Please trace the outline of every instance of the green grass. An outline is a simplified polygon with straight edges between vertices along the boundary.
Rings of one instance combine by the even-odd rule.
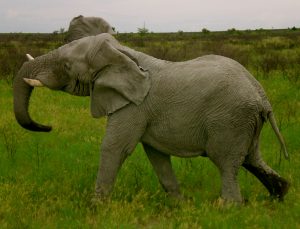
[[[10,80],[4,76],[0,83],[0,228],[209,228],[300,228],[300,139],[300,81],[297,75],[292,79],[283,74],[287,69],[293,73],[299,71],[299,65],[286,65],[283,70],[277,67],[277,62],[270,61],[271,71],[266,73],[260,65],[255,65],[265,54],[258,51],[262,49],[274,50],[288,59],[290,55],[296,60],[299,46],[288,47],[286,39],[262,38],[251,37],[246,40],[236,35],[230,35],[231,41],[225,40],[223,45],[219,45],[216,35],[210,35],[213,41],[195,42],[188,41],[198,35],[185,35],[172,43],[173,35],[159,48],[159,35],[149,34],[145,39],[144,46],[134,47],[154,55],[161,50],[167,50],[164,55],[170,59],[189,58],[197,53],[192,53],[192,47],[198,47],[201,54],[216,50],[221,46],[223,54],[236,55],[235,50],[245,54],[243,60],[248,59],[249,68],[264,87],[271,102],[279,125],[286,141],[291,160],[286,162],[283,158],[280,165],[280,146],[268,123],[262,130],[261,147],[263,156],[267,163],[291,182],[292,186],[283,203],[269,200],[267,191],[255,177],[241,169],[239,176],[242,195],[249,200],[247,204],[240,206],[223,205],[218,198],[220,191],[220,178],[216,167],[206,158],[196,158],[188,159],[172,158],[174,168],[184,194],[189,197],[187,201],[179,203],[169,199],[162,189],[140,144],[124,164],[118,176],[112,197],[95,208],[91,207],[90,201],[93,194],[99,159],[99,149],[105,130],[106,119],[91,119],[89,108],[89,98],[76,97],[46,89],[35,89],[32,97],[30,109],[33,119],[44,124],[51,124],[54,130],[49,133],[35,133],[24,130],[15,122],[12,105],[12,92]],[[124,42],[134,46],[126,35],[119,35]],[[176,45],[187,49],[185,56],[178,57],[184,53],[179,47],[174,51]],[[131,35],[135,39],[141,39],[136,35]],[[20,51],[27,50],[23,46]],[[234,43],[232,39],[239,40]],[[279,61],[281,67],[283,62]]]
[[[242,170],[239,177],[243,194],[250,202],[244,206],[224,206],[218,202],[220,187],[220,178],[217,170],[207,158],[184,159],[173,158],[174,167],[183,191],[191,200],[175,204],[165,196],[140,145],[122,167],[111,199],[95,209],[90,207],[90,199],[93,192],[99,157],[99,148],[105,127],[105,119],[91,119],[89,112],[89,98],[72,97],[66,94],[43,89],[36,89],[32,97],[30,111],[34,119],[44,123],[52,123],[54,130],[50,133],[34,133],[26,131],[16,124],[12,111],[12,103],[11,86],[4,81],[0,82],[1,97],[0,148],[0,225],[5,228],[112,228],[138,228],[142,227],[157,228],[189,228],[193,227],[214,228],[300,228],[300,202],[299,187],[300,147],[298,138],[300,134],[299,115],[299,98],[292,85],[282,79],[273,81],[263,81],[273,103],[280,102],[275,106],[278,117],[284,119],[282,132],[286,138],[291,158],[291,162],[283,161],[279,166],[279,146],[274,135],[268,125],[264,129],[262,139],[262,152],[269,164],[291,181],[292,186],[284,202],[271,201],[266,190],[252,175]],[[279,112],[285,105],[285,96],[290,97],[292,106],[297,108],[296,114],[288,119],[285,111]]]

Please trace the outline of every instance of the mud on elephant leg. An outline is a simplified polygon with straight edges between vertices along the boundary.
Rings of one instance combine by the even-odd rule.
[[[156,173],[160,182],[164,189],[170,196],[178,199],[182,199],[183,198],[181,194],[180,193],[179,186],[176,179],[174,172],[173,173],[170,157],[170,155],[164,154],[160,152],[152,147],[146,144],[143,144],[144,149]]]
[[[290,185],[289,182],[280,176],[278,174],[262,161],[260,161],[256,164],[252,163],[252,164],[248,163],[244,163],[243,166],[245,168],[258,178],[261,182],[268,190],[271,196],[271,197],[278,198],[281,202],[288,191]]]

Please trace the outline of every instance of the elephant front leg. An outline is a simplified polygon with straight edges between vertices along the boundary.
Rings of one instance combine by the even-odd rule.
[[[144,129],[144,124],[140,120],[132,119],[128,116],[126,116],[128,119],[124,117],[112,116],[108,120],[105,137],[102,142],[101,149],[101,153],[100,164],[97,177],[95,190],[96,194],[96,199],[101,199],[107,197],[111,192],[118,172],[126,158],[132,153],[140,139],[143,133]]]
[[[173,173],[170,157],[170,155],[164,154],[158,151],[150,146],[146,144],[143,144],[144,148],[145,151],[157,175],[160,182],[164,189],[170,196],[181,199],[182,197],[179,190],[179,186],[176,179],[174,172]]]
[[[114,145],[108,146],[106,145],[109,144],[104,142],[103,146],[101,148],[101,155],[100,164],[97,177],[96,184],[95,192],[97,200],[98,199],[102,199],[106,197],[110,194],[112,189],[118,172],[121,166],[125,160],[128,154],[122,150],[120,149],[115,149]]]

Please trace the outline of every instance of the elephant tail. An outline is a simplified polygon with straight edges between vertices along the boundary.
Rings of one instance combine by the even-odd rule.
[[[267,115],[269,121],[272,127],[272,128],[276,135],[280,143],[284,153],[285,158],[288,159],[289,159],[289,155],[286,148],[284,140],[280,132],[276,123],[276,121],[274,115],[272,111],[270,111]]]

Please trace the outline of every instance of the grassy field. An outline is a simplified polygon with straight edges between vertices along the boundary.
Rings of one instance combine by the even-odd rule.
[[[289,162],[280,158],[280,146],[268,123],[262,130],[261,147],[264,159],[272,167],[292,183],[284,202],[273,201],[269,199],[267,191],[256,178],[243,169],[240,170],[239,178],[242,194],[248,201],[244,206],[223,205],[219,200],[220,186],[219,173],[214,165],[206,158],[198,158],[188,159],[172,158],[174,168],[184,194],[190,198],[186,201],[178,203],[166,197],[140,145],[136,147],[135,151],[124,164],[118,176],[112,197],[95,208],[90,206],[90,200],[93,193],[98,165],[100,144],[105,131],[106,119],[92,119],[89,110],[89,98],[74,97],[64,93],[51,91],[47,89],[36,89],[33,94],[30,109],[33,119],[45,124],[50,124],[54,127],[52,133],[35,133],[24,130],[16,122],[13,114],[11,80],[24,60],[24,53],[32,53],[35,57],[63,44],[63,35],[21,34],[4,34],[0,35],[0,155],[0,228],[300,228],[300,108],[300,31],[233,31],[206,34],[198,33],[148,34],[142,36],[138,34],[120,34],[116,36],[122,43],[160,58],[179,61],[210,53],[221,54],[235,59],[247,67],[264,87],[271,102],[281,131],[284,136],[291,158]]]

